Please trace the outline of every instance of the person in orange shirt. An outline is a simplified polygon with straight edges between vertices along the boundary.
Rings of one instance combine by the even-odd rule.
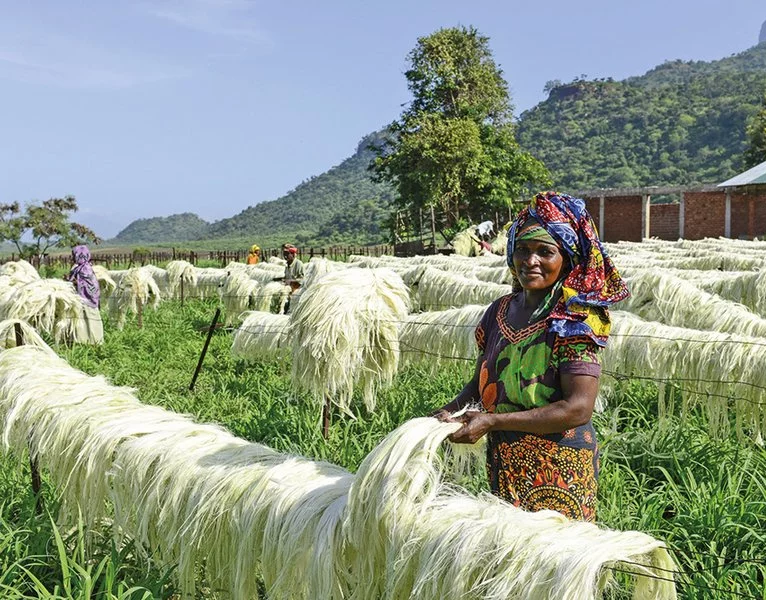
[[[250,265],[254,265],[260,263],[260,247],[254,244],[250,248],[247,259],[246,264]]]

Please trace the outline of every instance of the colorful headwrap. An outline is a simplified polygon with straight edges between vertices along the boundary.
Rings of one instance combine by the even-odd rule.
[[[282,245],[283,252],[287,252],[294,255],[297,254],[297,247],[291,244],[286,243]]]
[[[88,247],[84,245],[77,245],[72,250],[72,257],[75,264],[70,271],[68,276],[68,280],[75,284],[78,294],[82,297],[86,304],[94,308],[98,308],[100,296],[100,289],[98,281],[90,261],[91,256]]]
[[[250,254],[256,254],[260,252],[260,248],[259,246],[254,244],[255,245],[252,245],[249,251]]]
[[[508,235],[507,262],[513,272],[512,257],[518,233],[528,236],[542,236],[538,229],[542,229],[556,242],[570,262],[571,268],[566,277],[555,286],[556,290],[561,289],[561,297],[548,315],[549,329],[562,337],[587,335],[602,347],[606,345],[610,329],[610,322],[606,308],[628,297],[628,289],[605,250],[598,236],[595,226],[583,200],[552,192],[539,193],[531,202],[530,206],[522,210],[512,225]]]

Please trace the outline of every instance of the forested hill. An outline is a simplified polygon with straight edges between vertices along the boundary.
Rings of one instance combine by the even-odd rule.
[[[557,188],[572,191],[585,188],[704,183],[718,183],[741,170],[747,119],[757,111],[766,90],[766,42],[744,52],[713,62],[669,61],[640,76],[622,80],[579,80],[553,87],[548,98],[519,117],[518,136],[521,146],[542,160],[552,173]],[[309,179],[281,198],[251,206],[236,215],[205,227],[198,223],[182,238],[175,227],[163,233],[161,225],[172,225],[175,218],[138,220],[118,235],[118,241],[162,241],[191,239],[235,238],[269,246],[289,240],[304,245],[348,243],[375,243],[383,240],[381,229],[392,195],[391,187],[371,182],[367,168],[372,156],[367,146],[378,134],[372,134],[361,141],[354,155],[323,174]]]
[[[210,224],[193,213],[183,213],[166,217],[159,217],[140,219],[132,222],[115,237],[113,241],[128,244],[162,242],[174,242],[200,239],[207,236]]]
[[[619,82],[607,80],[594,81],[580,80],[553,88],[548,99],[520,116],[519,143],[544,162],[551,171],[557,188],[574,190],[584,188],[703,183],[719,182],[737,173],[742,167],[741,159],[744,146],[747,119],[757,111],[766,90],[766,44],[761,44],[740,54],[709,63],[673,61],[664,64],[641,76]]]
[[[321,175],[310,178],[279,199],[250,206],[235,216],[210,224],[189,213],[163,218],[140,219],[132,223],[114,238],[114,242],[130,244],[135,243],[222,239],[235,240],[239,246],[257,243],[262,246],[275,246],[287,241],[304,245],[364,244],[384,241],[383,222],[389,215],[388,206],[392,199],[392,191],[389,186],[373,182],[366,168],[374,156],[368,148],[380,134],[374,133],[362,139],[353,155]]]
[[[381,221],[388,216],[388,206],[392,199],[392,192],[390,187],[372,182],[366,168],[374,155],[368,148],[378,134],[371,134],[360,142],[354,155],[320,176],[312,177],[278,200],[260,203],[246,209],[233,217],[216,222],[211,226],[210,237],[227,238],[247,236],[259,243],[263,240],[279,240],[296,242],[300,244],[315,244],[366,243],[381,240]]]

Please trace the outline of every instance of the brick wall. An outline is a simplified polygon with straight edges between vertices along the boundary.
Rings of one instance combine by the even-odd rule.
[[[584,198],[586,206],[586,208],[592,217],[598,231],[601,232],[600,213],[600,198]]]
[[[725,200],[726,196],[724,192],[685,192],[684,196],[685,208],[685,217],[684,238],[690,240],[701,239],[707,237],[716,237],[723,236],[725,232]]]
[[[766,192],[754,196],[755,212],[754,235],[759,237],[759,239],[763,239],[766,234]]]
[[[586,207],[591,214],[603,240],[608,242],[627,241],[640,241],[642,237],[642,196],[637,195],[605,197],[604,223],[599,222],[599,197],[585,197]],[[709,191],[705,192],[684,192],[684,238],[692,240],[725,235],[725,215],[726,195],[724,191]],[[731,193],[731,238],[758,236],[766,240],[766,186],[760,186],[748,193]],[[650,236],[673,241],[680,237],[680,204],[651,204]]]
[[[736,238],[748,236],[749,202],[749,196],[745,194],[736,194],[732,193],[731,198],[731,237]]]
[[[673,204],[655,204],[650,206],[650,236],[665,240],[676,240],[680,237],[679,230],[679,226],[680,204],[675,203]]]
[[[642,196],[614,196],[605,198],[604,219],[605,223],[599,230],[603,240],[608,242],[627,241],[642,241]]]

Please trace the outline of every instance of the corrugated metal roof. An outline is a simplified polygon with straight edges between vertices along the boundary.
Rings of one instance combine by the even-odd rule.
[[[766,184],[766,161],[718,185],[718,187],[730,187],[743,186],[757,184]]]

